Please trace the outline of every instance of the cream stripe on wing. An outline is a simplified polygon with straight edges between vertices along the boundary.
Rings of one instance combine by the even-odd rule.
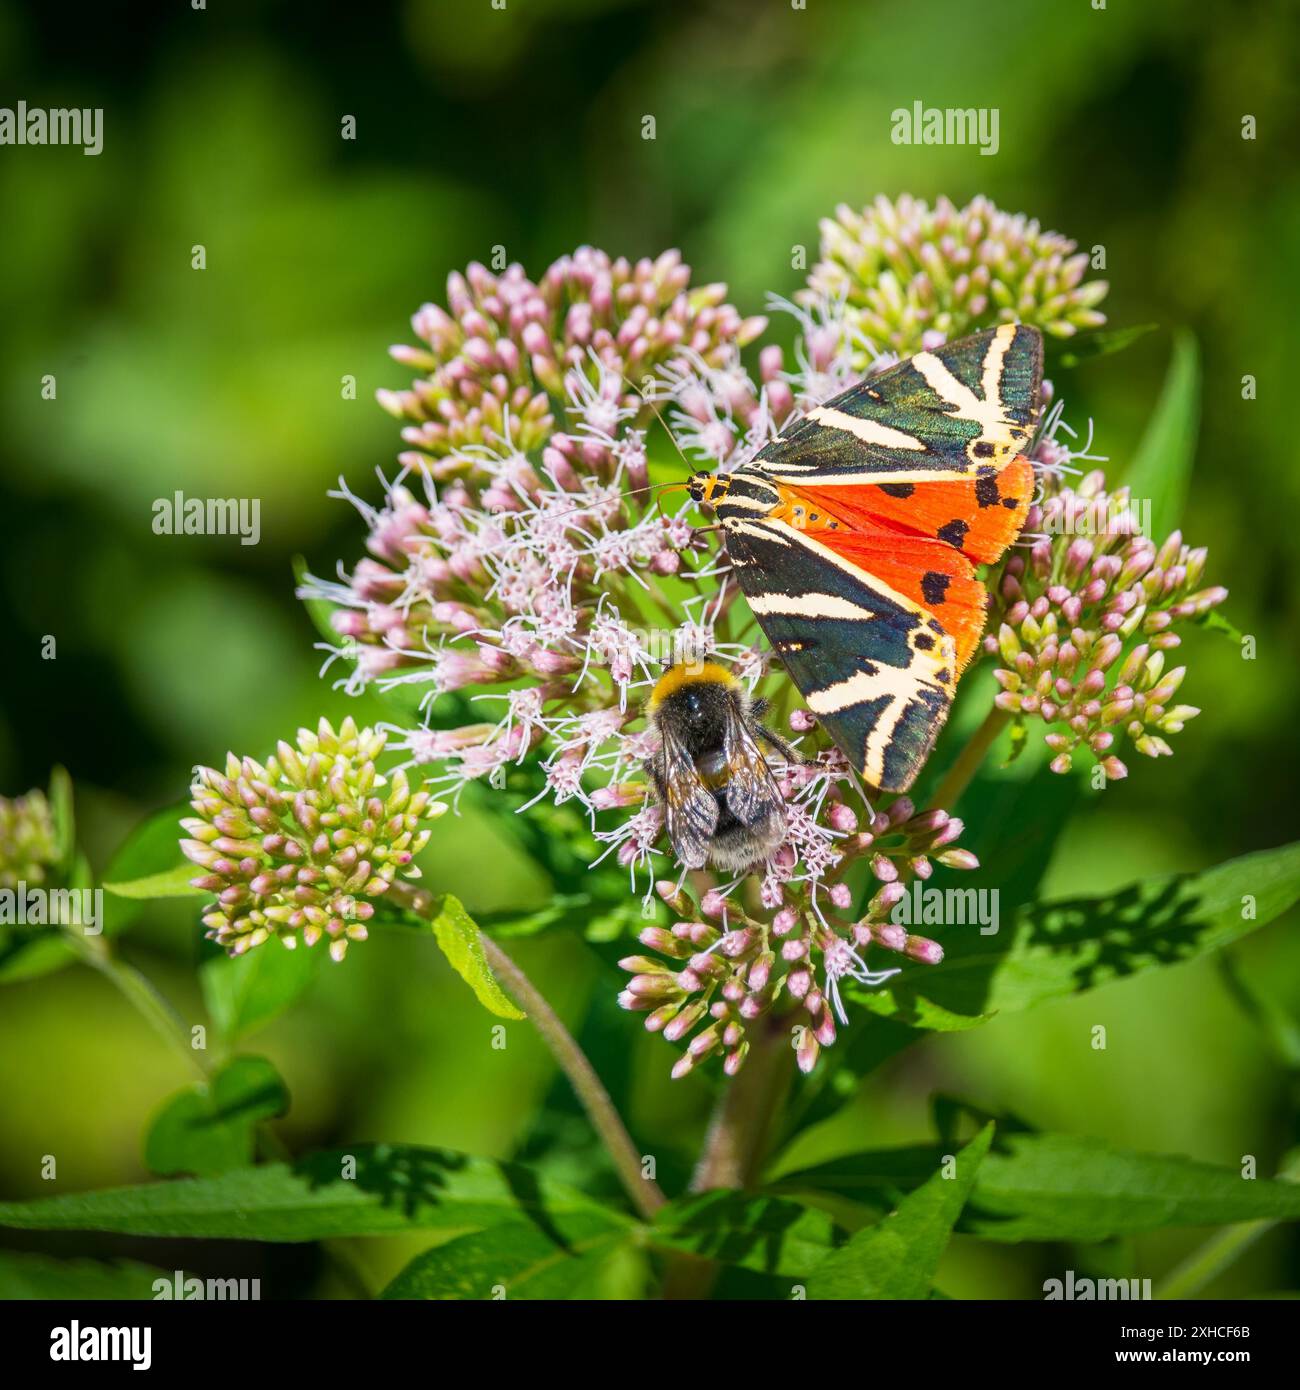
[[[1007,324],[999,327],[995,333],[985,358],[982,376],[982,391],[986,401],[997,401],[1000,408],[1002,397],[1000,386],[1005,356],[1014,339],[1016,328],[1014,324]]]
[[[910,361],[937,396],[954,407],[947,413],[952,418],[972,421],[978,424],[984,437],[993,442],[1011,446],[1018,436],[1013,423],[1004,416],[999,386],[1003,358],[1015,331],[1015,325],[1008,324],[997,329],[985,358],[982,374],[983,401],[960,381],[938,357],[928,352],[917,353]]]
[[[894,589],[878,576],[859,567],[816,540],[806,532],[801,532],[778,520],[769,518],[759,522],[736,520],[733,528],[743,535],[748,533],[769,541],[775,541],[802,549],[853,578],[856,582],[925,622],[934,615],[925,607]],[[952,683],[937,680],[941,673],[952,673],[955,668],[955,641],[946,631],[930,651],[912,649],[909,669],[915,683],[947,690]],[[872,610],[845,600],[856,618],[869,620],[874,614]],[[767,598],[781,599],[778,595],[747,596],[747,600],[756,613],[755,598],[760,604]],[[902,670],[894,667],[887,668],[881,663],[881,669]]]
[[[924,451],[926,447],[922,441],[914,436],[871,419],[853,415],[837,409],[823,406],[811,410],[805,417],[820,425],[845,431],[866,443],[890,448],[919,451]]]
[[[886,696],[887,701],[865,742],[862,752],[863,770],[868,780],[878,785],[884,780],[884,758],[899,723],[923,683],[909,669],[881,666],[873,673],[859,672],[835,685],[806,694],[807,705],[815,714],[831,716],[863,702]]]
[[[760,515],[766,515],[779,502],[779,498],[775,498],[769,502],[743,496],[734,492],[730,492],[720,497],[714,506],[742,510],[752,511]]]
[[[859,671],[841,681],[809,693],[806,697],[809,706],[815,713],[828,715],[837,713],[863,702],[887,695],[891,698],[910,699],[915,693],[920,682],[910,669],[880,664],[873,672]]]
[[[835,595],[818,592],[791,595],[769,592],[747,596],[748,605],[755,614],[772,614],[810,618],[863,620],[874,616],[874,611]]]
[[[841,556],[806,532],[799,531],[783,521],[770,517],[757,522],[737,518],[733,528],[741,534],[752,534],[761,539],[779,542],[808,552],[906,610],[923,619],[933,616],[929,610],[891,587],[882,579]],[[942,664],[937,664],[935,670],[942,669]]]

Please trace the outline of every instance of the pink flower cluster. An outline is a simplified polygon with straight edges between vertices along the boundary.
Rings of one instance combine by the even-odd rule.
[[[449,278],[445,306],[425,304],[412,319],[417,345],[393,348],[393,357],[417,373],[407,389],[380,392],[380,403],[402,421],[401,470],[377,505],[340,488],[366,520],[368,557],[333,578],[306,577],[299,594],[331,607],[327,664],[345,662],[344,687],[386,692],[406,714],[381,732],[432,792],[453,802],[470,781],[527,790],[519,810],[543,798],[580,804],[591,819],[599,862],[615,861],[644,892],[649,915],[655,890],[679,920],[671,928],[649,927],[641,940],[681,968],[632,957],[624,1005],[647,1013],[647,1026],[686,1046],[678,1074],[717,1052],[730,1073],[744,1062],[746,1025],[769,1011],[790,1009],[803,1020],[799,1064],[809,1068],[845,1020],[845,992],[888,978],[864,959],[872,945],[924,964],[940,959],[939,946],[898,926],[891,915],[907,878],[927,879],[935,866],[974,869],[975,857],[953,845],[963,827],[940,809],[919,814],[905,798],[874,808],[765,652],[724,558],[681,508],[662,507],[651,478],[681,481],[690,466],[743,465],[788,421],[916,346],[937,347],[951,324],[979,317],[970,294],[953,314],[868,315],[872,287],[861,283],[842,235],[824,225],[821,268],[794,302],[771,301],[798,325],[791,354],[763,346],[752,369],[741,356],[767,322],[740,314],[719,284],[696,287],[676,251],[632,264],[584,246],[532,281],[518,265],[495,272],[477,265]],[[790,728],[803,761],[773,767],[786,799],[786,839],[765,864],[734,884],[675,875],[660,808],[648,795],[644,764],[656,749],[641,706],[668,660],[717,661],[770,697],[770,718]],[[1062,249],[999,213],[978,252],[986,265],[1014,265],[1023,295],[1079,278],[1072,263],[1035,279],[1024,248]],[[920,211],[907,207],[915,229],[906,252],[937,268]],[[856,908],[845,874],[865,862],[876,890]],[[935,277],[910,287],[940,311],[956,290]],[[946,211],[934,222],[935,253],[948,254]]]

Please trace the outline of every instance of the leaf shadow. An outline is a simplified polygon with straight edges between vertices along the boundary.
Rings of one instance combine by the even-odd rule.
[[[242,1119],[253,1125],[285,1112],[289,1100],[282,1084],[278,1079],[269,1079],[254,1089],[246,1091],[206,1112],[187,1117],[182,1128],[195,1131],[209,1130],[234,1124]]]
[[[719,1191],[702,1195],[680,1211],[671,1231],[680,1239],[686,1238],[690,1254],[728,1265],[745,1264],[746,1268],[769,1274],[779,1273],[795,1224],[808,1221],[808,1211],[799,1204],[775,1198],[757,1198],[749,1194]]]
[[[306,1181],[313,1191],[337,1183],[346,1183],[348,1187],[377,1197],[384,1207],[397,1207],[407,1219],[416,1217],[422,1207],[438,1205],[446,1198],[451,1176],[466,1168],[469,1160],[465,1155],[450,1151],[420,1146],[383,1144],[370,1146],[361,1145],[345,1150],[319,1152],[305,1156],[294,1163],[292,1171]],[[344,1176],[345,1162],[350,1159],[355,1163],[355,1176]]]
[[[1099,898],[1079,897],[1020,909],[1010,930],[992,938],[961,938],[944,942],[948,952],[940,965],[911,975],[907,988],[899,991],[900,1005],[913,1007],[907,996],[913,991],[958,1014],[990,1014],[1010,1003],[999,995],[999,986],[1004,986],[1003,969],[1014,957],[1024,968],[1027,980],[1038,975],[1031,988],[1032,998],[1009,1006],[1017,1007],[1046,998],[1082,992],[1154,966],[1176,964],[1193,958],[1204,950],[1204,933],[1211,926],[1190,875],[1130,886]],[[1047,976],[1035,966],[1050,962],[1053,968]]]

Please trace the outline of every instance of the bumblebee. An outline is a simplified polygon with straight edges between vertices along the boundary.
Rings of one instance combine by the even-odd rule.
[[[686,868],[699,869],[710,861],[723,870],[741,873],[769,856],[780,845],[786,826],[785,803],[759,742],[779,750],[789,761],[801,761],[796,751],[759,722],[766,703],[753,700],[738,680],[717,664],[689,665],[679,663],[669,668],[655,685],[647,705],[647,721],[660,738],[660,750],[645,764],[658,800],[664,808],[668,835],[678,859]]]

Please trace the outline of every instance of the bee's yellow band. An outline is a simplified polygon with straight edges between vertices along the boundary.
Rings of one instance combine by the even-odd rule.
[[[740,684],[731,673],[721,666],[714,663],[706,663],[697,667],[679,663],[670,668],[658,681],[651,694],[649,704],[652,709],[684,686],[696,683],[708,683],[721,684],[731,689]]]

